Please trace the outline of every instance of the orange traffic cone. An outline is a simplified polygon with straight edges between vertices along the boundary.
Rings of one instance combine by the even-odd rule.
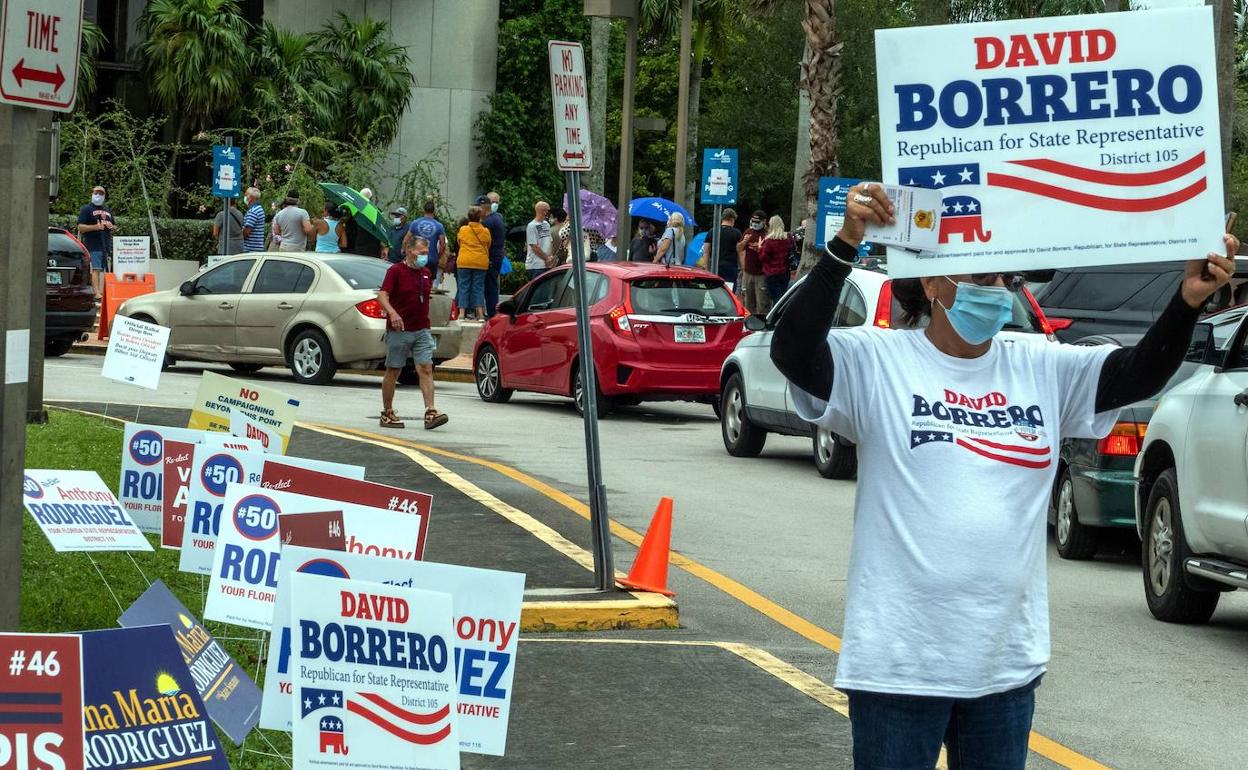
[[[663,497],[660,501],[628,578],[617,581],[624,587],[643,591],[660,593],[670,597],[676,594],[667,589],[667,585],[673,502],[670,497]]]

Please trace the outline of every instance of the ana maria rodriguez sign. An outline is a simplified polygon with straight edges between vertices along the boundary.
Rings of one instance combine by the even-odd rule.
[[[1194,258],[1222,249],[1223,191],[1212,10],[1205,6],[1176,9],[877,31],[876,44],[884,181],[942,190],[943,204],[938,251],[921,255],[890,248],[889,273],[897,277]],[[937,55],[914,56],[921,49]]]

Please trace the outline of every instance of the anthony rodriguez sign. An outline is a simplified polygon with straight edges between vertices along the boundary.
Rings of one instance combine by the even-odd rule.
[[[938,250],[920,255],[890,247],[890,274],[896,277],[1198,258],[1210,251],[1222,252],[1223,190],[1212,10],[1203,7],[886,30],[875,33],[884,181],[941,190],[944,200]],[[921,47],[938,55],[917,57],[912,52]]]

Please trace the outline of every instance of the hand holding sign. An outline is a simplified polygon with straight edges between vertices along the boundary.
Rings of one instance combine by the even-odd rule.
[[[838,235],[842,240],[856,248],[863,240],[867,223],[884,226],[895,223],[895,208],[879,184],[870,182],[862,182],[850,188],[848,195],[845,220]]]
[[[1228,233],[1222,237],[1227,248],[1226,257],[1211,252],[1206,259],[1191,260],[1186,263],[1185,276],[1180,288],[1184,301],[1190,306],[1197,309],[1201,308],[1213,294],[1223,286],[1227,285],[1235,271],[1235,256],[1241,242],[1233,235]]]

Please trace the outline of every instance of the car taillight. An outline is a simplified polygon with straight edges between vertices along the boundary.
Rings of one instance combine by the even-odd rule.
[[[1099,454],[1107,456],[1135,456],[1139,454],[1142,441],[1146,434],[1147,424],[1129,421],[1116,423],[1110,434],[1098,441],[1097,450]]]
[[[369,318],[381,319],[386,318],[386,313],[379,300],[375,298],[361,301],[355,305],[356,309],[363,315]]]
[[[1055,331],[1065,330],[1073,325],[1075,319],[1050,317],[1046,319],[1050,327]]]
[[[628,314],[628,308],[624,305],[619,305],[609,311],[608,315],[609,323],[612,329],[618,333],[628,335],[632,335],[631,323]]]
[[[891,328],[893,292],[891,284],[891,280],[886,280],[881,287],[874,318],[873,325],[880,328]]]

